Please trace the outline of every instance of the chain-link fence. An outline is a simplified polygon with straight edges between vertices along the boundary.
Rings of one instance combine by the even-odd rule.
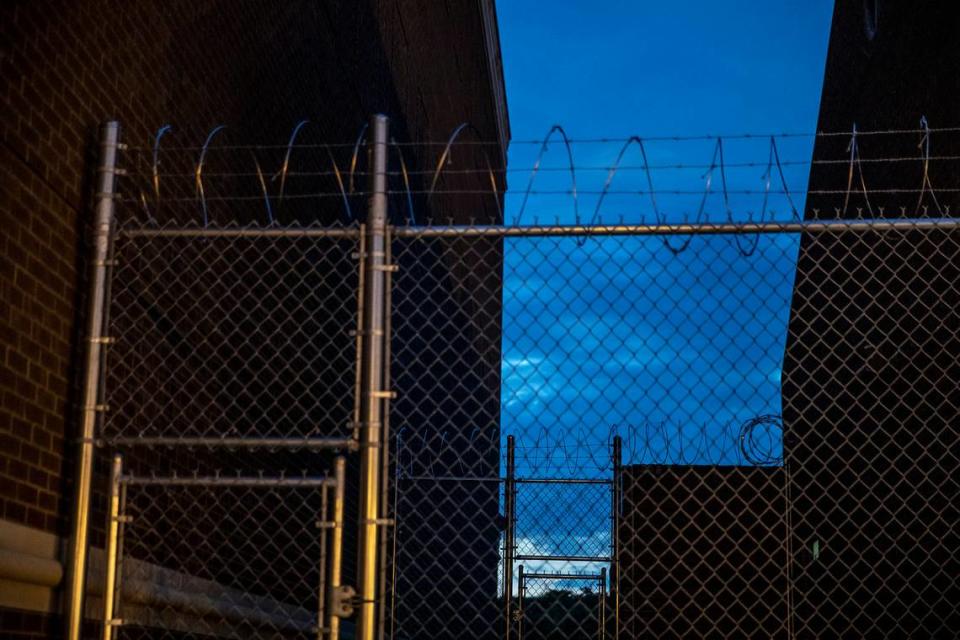
[[[316,638],[326,623],[328,554],[340,553],[328,532],[343,525],[341,512],[331,511],[337,500],[335,478],[194,477],[180,478],[144,478],[125,476],[118,481],[121,500],[116,517],[122,529],[117,541],[123,550],[114,605],[117,638],[143,638],[195,636],[242,638],[261,637]]]
[[[105,634],[134,637],[297,637],[428,638],[951,637],[958,620],[960,465],[960,224],[938,199],[935,216],[758,221],[633,224],[480,225],[390,224],[389,211],[420,205],[407,173],[388,170],[386,131],[375,126],[370,143],[354,145],[350,174],[326,170],[348,212],[370,199],[370,214],[363,225],[223,224],[224,206],[236,206],[239,221],[256,220],[252,205],[279,211],[260,174],[263,195],[233,200],[202,195],[203,226],[136,217],[151,198],[134,198],[102,247],[104,330],[91,335],[109,350],[93,409],[104,414],[96,437],[118,456],[106,501],[93,505],[109,513]],[[368,194],[348,189],[359,149],[369,152]],[[847,183],[843,212],[860,197]],[[612,198],[611,172],[598,199]],[[925,174],[920,202],[933,192]]]
[[[582,573],[531,573],[523,571],[523,564],[518,567],[518,602],[513,618],[518,638],[559,640],[563,638],[577,637],[602,639],[607,637],[607,578],[605,569],[594,575]]]

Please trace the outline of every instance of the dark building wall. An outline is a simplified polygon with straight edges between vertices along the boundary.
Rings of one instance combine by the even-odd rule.
[[[502,238],[398,239],[393,244],[394,258],[401,270],[394,278],[392,305],[392,385],[399,397],[391,403],[391,426],[396,454],[392,489],[396,504],[395,614],[390,627],[404,639],[457,638],[495,639],[503,635],[502,607],[497,604],[500,524],[500,383]]]
[[[957,615],[960,534],[958,446],[960,411],[956,398],[960,369],[960,234],[954,230],[805,235],[801,242],[783,373],[784,458],[791,471],[796,637],[953,637],[960,625]],[[917,3],[875,0],[835,4],[818,126],[819,131],[866,131],[916,129],[925,116],[931,128],[960,125],[960,52],[955,43],[960,13],[954,2]],[[865,163],[863,180],[872,192],[869,202],[855,191],[844,215],[842,195],[811,194],[807,202],[806,218],[934,216],[960,212],[956,191],[960,184],[960,162],[930,161],[929,177],[938,199],[922,193],[921,133],[860,136],[858,143],[862,158],[912,158],[909,162]],[[813,165],[810,190],[845,189],[849,167],[841,165]],[[960,155],[960,132],[933,132],[929,140],[932,157]],[[846,158],[849,136],[817,139],[813,160]]]
[[[718,637],[787,638],[786,495],[785,473],[782,467],[657,465],[631,465],[622,470],[622,511],[619,519],[620,621],[617,638],[713,638]]]
[[[148,149],[159,126],[170,122],[174,128],[163,144],[197,147],[216,124],[228,125],[218,142],[285,144],[293,126],[304,118],[312,122],[299,139],[304,142],[352,142],[371,112],[391,114],[393,137],[401,142],[442,141],[461,120],[473,123],[483,138],[496,142],[488,149],[494,167],[502,167],[508,131],[503,100],[491,2],[433,6],[405,0],[359,2],[201,2],[138,3],[37,1],[5,3],[2,9],[2,104],[6,115],[1,124],[3,170],[0,235],[0,366],[0,520],[61,537],[67,533],[76,418],[75,365],[83,351],[79,338],[83,312],[87,226],[98,125],[109,118],[121,121],[126,143]],[[501,212],[488,199],[439,197],[431,201],[416,197],[418,212],[465,221],[476,211],[495,219]],[[288,205],[285,221],[325,221],[338,217],[339,209]],[[412,170],[432,170],[442,146],[412,146],[406,161]],[[456,185],[483,188],[486,178],[458,176]],[[241,219],[221,210],[222,221]],[[422,188],[423,178],[415,178],[413,189]],[[135,216],[131,207],[118,215]]]

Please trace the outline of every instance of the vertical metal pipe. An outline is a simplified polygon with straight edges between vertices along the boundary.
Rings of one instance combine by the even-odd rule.
[[[364,383],[361,410],[360,525],[359,529],[358,592],[360,599],[357,633],[357,640],[374,640],[376,633],[378,558],[379,510],[383,402],[388,393],[383,387],[383,355],[385,324],[385,243],[387,212],[387,162],[388,118],[383,115],[374,115],[370,121],[369,156],[370,179],[368,212],[366,224],[365,286],[363,376]]]
[[[598,586],[599,588],[599,636],[600,640],[604,640],[606,628],[606,608],[605,604],[606,594],[607,572],[605,567],[601,569]]]
[[[522,640],[523,636],[524,602],[526,587],[524,577],[524,567],[522,564],[518,566],[518,593],[517,616],[517,636],[518,640]]]
[[[355,441],[359,441],[360,436],[361,410],[361,399],[363,395],[363,362],[364,344],[363,335],[365,316],[364,310],[365,284],[364,278],[365,274],[366,236],[366,228],[364,224],[360,224],[358,242],[358,276],[357,299],[357,320],[355,350],[355,379],[352,436]]]
[[[119,122],[109,122],[102,127],[100,141],[100,160],[98,168],[94,235],[94,251],[86,335],[88,340],[84,377],[82,422],[77,461],[76,486],[73,504],[71,542],[69,560],[69,573],[66,585],[66,640],[79,640],[84,616],[84,602],[88,547],[89,515],[94,456],[94,441],[100,407],[103,333],[108,284],[108,263],[111,250],[114,209],[114,196],[120,129]]]
[[[611,535],[612,544],[611,555],[610,589],[611,609],[613,616],[613,633],[615,638],[619,634],[620,556],[620,520],[622,481],[622,440],[620,436],[615,436],[613,440],[613,473],[611,515],[612,528]]]
[[[390,516],[389,494],[391,478],[390,408],[388,397],[384,404],[382,420],[381,483],[381,520],[386,521]],[[388,595],[388,572],[390,563],[395,562],[395,558],[388,558],[388,546],[390,541],[388,535],[380,535],[379,578],[378,629],[377,638],[385,638],[385,628],[387,616]],[[392,301],[392,272],[388,270],[384,273],[385,281],[384,299],[385,303],[384,318],[385,333],[384,338],[384,348],[383,387],[390,390],[391,384],[390,370],[391,354],[390,338],[392,334],[391,325]],[[392,264],[392,252],[390,228],[387,226],[385,238],[385,264]],[[395,538],[396,532],[396,522],[390,532]],[[391,598],[393,593],[391,584]]]
[[[332,538],[330,556],[330,578],[329,582],[331,591],[338,589],[341,585],[344,512],[345,478],[345,460],[344,456],[337,456],[334,462],[334,475],[336,482],[336,487],[334,492]],[[340,619],[335,611],[331,609],[327,626],[330,640],[338,640],[340,633]]]
[[[114,618],[114,608],[116,593],[116,585],[118,554],[118,535],[120,523],[120,503],[122,464],[122,456],[116,453],[113,458],[110,481],[109,509],[107,527],[107,538],[105,580],[103,599],[104,608],[102,634],[103,640],[112,640],[115,623]]]
[[[117,560],[114,594],[114,616],[120,610],[123,591],[124,559],[124,544],[126,523],[130,521],[130,516],[127,515],[127,492],[128,488],[126,483],[121,482],[119,488],[120,493],[119,512],[120,516],[119,521],[117,537],[118,541],[115,556]]]
[[[321,498],[320,519],[318,523],[320,530],[319,584],[318,595],[317,622],[317,639],[322,640],[328,634],[325,606],[326,602],[327,576],[328,567],[327,560],[327,547],[331,520],[329,515],[328,496],[328,487],[324,485],[321,489]]]
[[[505,635],[506,640],[510,640],[511,634],[511,615],[513,592],[513,579],[514,530],[515,512],[514,506],[515,468],[515,437],[511,435],[507,437],[507,451],[506,470],[504,488],[504,509],[505,513],[503,589],[504,597]]]

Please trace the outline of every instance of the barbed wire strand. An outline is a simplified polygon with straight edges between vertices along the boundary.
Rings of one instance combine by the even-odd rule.
[[[651,140],[703,140],[706,136],[662,136],[645,139],[634,135],[625,139],[612,166],[588,168],[608,171],[603,187],[598,191],[577,189],[572,140],[560,125],[554,125],[539,143],[539,150],[513,224],[519,226],[531,195],[568,195],[573,198],[575,223],[580,224],[579,195],[599,195],[591,219],[591,225],[600,220],[604,201],[610,194],[648,196],[657,224],[665,224],[666,218],[657,201],[657,195],[701,195],[694,222],[703,222],[709,196],[712,192],[714,172],[719,168],[724,212],[728,223],[735,219],[729,200],[732,194],[761,195],[760,222],[766,221],[771,193],[786,196],[792,220],[800,219],[793,194],[822,195],[844,195],[844,203],[838,214],[847,216],[856,176],[869,214],[874,215],[870,194],[917,193],[913,188],[868,189],[863,168],[863,163],[917,161],[917,158],[898,157],[863,159],[859,140],[861,136],[919,132],[922,169],[917,208],[921,208],[924,195],[929,192],[938,213],[944,212],[928,174],[931,160],[956,160],[959,156],[934,157],[929,153],[932,132],[960,131],[956,128],[931,129],[923,116],[920,129],[864,132],[852,127],[846,160],[826,159],[790,162],[794,164],[847,164],[847,181],[844,189],[825,189],[789,190],[776,141],[778,137],[801,136],[797,134],[774,134],[769,136],[768,158],[761,179],[765,183],[762,190],[728,188],[727,168],[762,166],[759,162],[727,163],[724,156],[723,137],[716,137],[710,164],[650,165],[645,143]],[[208,202],[263,199],[269,225],[277,222],[277,211],[285,199],[336,196],[342,199],[347,222],[356,221],[349,197],[365,194],[356,188],[360,151],[365,141],[366,125],[362,126],[352,146],[348,189],[330,144],[309,145],[295,143],[309,120],[296,123],[285,146],[282,164],[268,182],[279,182],[278,194],[271,197],[264,172],[256,153],[252,151],[254,173],[213,173],[213,177],[256,175],[261,196],[209,196],[204,182],[209,172],[204,171],[206,159],[212,149],[277,148],[264,145],[213,145],[213,139],[227,127],[219,124],[207,134],[194,169],[195,199],[199,201],[204,226],[209,224]],[[449,137],[433,171],[411,171],[407,166],[402,149],[410,144],[391,139],[390,144],[398,150],[401,171],[389,173],[402,177],[403,189],[387,191],[390,195],[405,194],[407,203],[407,225],[418,223],[413,201],[414,194],[425,194],[428,202],[435,196],[448,194],[469,195],[492,194],[499,210],[501,189],[497,186],[496,173],[486,153],[486,169],[457,170],[449,168],[453,145],[469,141],[461,139],[462,132],[471,131],[479,137],[479,131],[468,123],[461,123]],[[704,190],[656,189],[652,173],[653,168],[692,169],[706,167]],[[150,178],[156,215],[150,209],[145,191],[140,189],[139,201],[149,221],[157,222],[161,200],[161,140],[173,127],[166,123],[157,130],[151,150]],[[642,165],[628,168],[643,171],[647,190],[618,190],[611,187],[616,175],[627,168],[621,164],[631,145],[639,146]],[[286,194],[287,178],[294,175],[333,176],[339,193]],[[331,164],[331,171],[291,172],[291,151],[301,148],[325,148]],[[443,172],[486,174],[490,181],[490,189],[436,189]],[[552,170],[570,172],[571,185],[569,190],[533,189],[537,173]],[[562,137],[567,159],[567,167],[543,167],[542,162],[554,135]],[[410,175],[432,174],[430,189],[412,189]],[[749,257],[755,250],[760,238],[758,234],[747,244],[736,238],[739,253]],[[690,236],[678,247],[664,237],[663,242],[675,255],[689,248]],[[773,168],[778,172],[781,189],[772,189]],[[760,138],[752,134],[735,134],[728,139],[747,139]],[[186,202],[192,198],[167,198],[171,202]],[[944,188],[941,193],[957,193],[960,189]],[[839,136],[838,132],[817,135]],[[619,139],[605,138],[595,140],[614,141]]]

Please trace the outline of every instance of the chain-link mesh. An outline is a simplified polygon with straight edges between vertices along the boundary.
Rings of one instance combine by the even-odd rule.
[[[357,423],[359,257],[363,247],[359,228],[162,227],[129,223],[114,231],[108,344],[101,440],[121,456],[128,475],[123,478],[119,546],[107,552],[118,557],[115,596],[118,606],[109,625],[115,637],[174,638],[304,638],[331,637],[332,611],[340,605],[352,606],[349,593],[336,588],[355,583],[355,534],[345,535],[344,521],[356,522],[357,506],[353,498],[336,511],[337,495],[357,493],[358,466],[352,455],[345,458],[346,473],[333,478],[334,453],[356,450]]]
[[[582,574],[542,573],[538,574],[522,573],[519,586],[519,603],[512,617],[518,637],[534,640],[559,640],[563,638],[582,638],[601,639],[605,637],[606,613],[607,609],[606,576],[602,574],[592,575]]]
[[[289,638],[316,638],[320,624],[318,609],[325,561],[322,540],[327,531],[319,525],[327,520],[323,511],[322,487],[184,485],[180,486],[124,483],[126,502],[122,515],[125,519],[118,618],[122,621],[117,638],[252,637]]]
[[[515,495],[515,527],[517,538],[515,559],[519,562],[556,558],[555,563],[562,563],[564,559],[570,557],[606,563],[610,560],[612,543],[609,527],[601,527],[611,519],[611,482],[579,481],[517,480]]]
[[[320,612],[331,570],[317,487],[232,485],[219,479],[313,477],[328,471],[335,450],[367,451],[356,437],[363,429],[384,428],[387,446],[379,493],[378,633],[399,640],[446,638],[949,637],[957,627],[959,505],[960,241],[956,219],[809,221],[784,223],[664,224],[603,227],[389,226],[383,263],[366,264],[365,227],[283,227],[273,217],[278,202],[263,184],[250,200],[269,209],[269,227],[221,227],[231,202],[203,195],[204,228],[123,225],[115,234],[102,441],[125,454],[124,492],[118,634],[149,637],[322,637],[331,630]],[[342,579],[356,586],[358,529],[375,521],[360,519],[359,456],[348,456]],[[364,277],[375,272],[386,281],[384,329],[362,330]],[[364,341],[385,336],[384,386],[362,384]],[[390,399],[383,424],[362,424],[361,401]],[[187,185],[181,199],[185,216],[193,201]],[[359,194],[339,187],[347,208]]]
[[[357,353],[350,331],[357,328],[357,237],[296,236],[287,237],[214,235],[210,237],[141,235],[133,228],[120,231],[116,244],[110,334],[116,341],[111,350],[106,385],[110,408],[103,429],[103,438],[268,438],[348,437],[352,432]]]
[[[805,231],[803,225],[761,234],[717,234],[708,226],[690,227],[692,234],[557,236],[551,234],[415,229],[394,240],[393,375],[400,398],[391,408],[398,454],[395,491],[397,526],[392,610],[395,637],[504,637],[517,613],[517,570],[582,574],[610,570],[611,632],[620,637],[843,637],[866,629],[908,636],[941,637],[957,622],[949,603],[957,597],[955,520],[957,432],[958,241],[956,227],[884,230],[841,224]],[[566,628],[553,613],[545,616],[564,637],[593,637],[586,626]],[[566,601],[575,610],[586,600],[556,593],[549,597],[551,612]],[[494,491],[497,468],[513,490],[513,503]],[[516,438],[514,469],[506,465],[508,436]],[[620,462],[610,449],[615,439],[623,448]],[[506,585],[513,585],[511,606],[504,600]]]
[[[904,637],[950,637],[960,626],[956,604],[960,599],[960,528],[960,394],[960,233],[955,229],[874,231],[807,235],[801,246],[783,374],[784,421],[786,426],[785,463],[790,470],[792,566],[797,630],[810,636],[889,635]]]
[[[391,325],[391,385],[399,397],[391,405],[390,421],[396,451],[393,516],[397,523],[393,542],[393,594],[388,627],[397,638],[457,637],[496,638],[502,631],[502,608],[498,600],[500,537],[503,526],[500,507],[500,314],[502,242],[500,238],[429,243],[395,240],[392,260],[400,267],[393,279]]]

